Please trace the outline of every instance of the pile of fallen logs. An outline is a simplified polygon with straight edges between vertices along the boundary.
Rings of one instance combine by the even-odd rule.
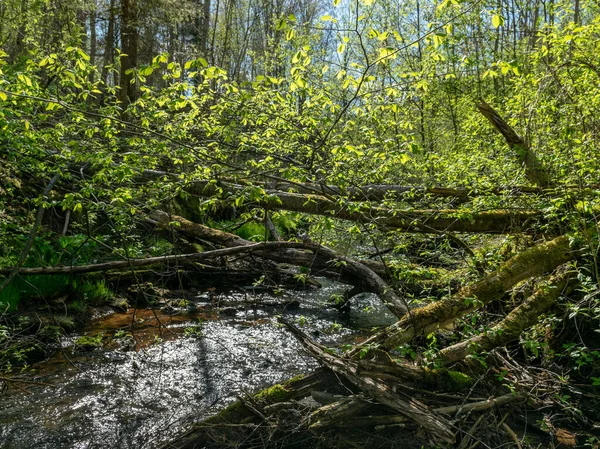
[[[311,241],[251,243],[236,236],[157,211],[148,220],[160,227],[169,227],[184,235],[221,244],[239,255],[245,248],[248,255],[283,263],[308,267],[321,274],[345,281],[377,294],[398,320],[346,353],[337,353],[317,343],[290,322],[280,320],[302,343],[307,352],[321,363],[325,370],[265,391],[254,397],[245,398],[214,417],[198,425],[171,443],[168,447],[225,447],[257,443],[250,435],[258,436],[266,447],[265,437],[277,447],[281,431],[292,425],[281,421],[284,414],[294,422],[295,438],[323,438],[323,431],[339,430],[360,427],[362,437],[371,434],[363,429],[377,430],[377,439],[384,435],[379,430],[410,431],[422,436],[413,440],[421,445],[430,441],[439,444],[454,444],[459,440],[464,448],[479,442],[459,422],[464,416],[515,402],[534,402],[540,399],[528,394],[526,384],[512,392],[492,387],[487,397],[472,398],[473,388],[470,375],[462,375],[464,369],[478,373],[469,355],[485,354],[490,360],[499,356],[495,350],[518,338],[523,331],[536,324],[539,316],[552,307],[561,294],[567,294],[574,285],[574,274],[567,264],[579,256],[579,247],[563,236],[539,243],[509,259],[496,270],[448,297],[418,308],[410,309],[406,300],[393,290],[386,281],[386,268],[381,262],[355,260]],[[441,348],[433,367],[406,360],[398,356],[395,348],[443,328],[464,316],[500,299],[518,283],[534,278],[538,281],[536,290],[486,332]],[[498,428],[512,439],[517,438],[505,419],[498,419]],[[322,398],[324,394],[335,399],[326,403],[308,404],[306,397]],[[433,397],[439,402],[440,397],[456,399],[454,403],[438,406],[427,403]],[[481,425],[481,418],[468,423],[474,428]],[[206,251],[204,257],[220,252]],[[335,446],[330,440],[324,447]],[[397,447],[414,447],[406,444]]]

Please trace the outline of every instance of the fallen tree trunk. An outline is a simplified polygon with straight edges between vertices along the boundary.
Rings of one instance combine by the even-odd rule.
[[[256,423],[258,418],[253,410],[249,409],[242,400],[232,404],[214,416],[194,426],[186,432],[164,446],[163,449],[192,449],[202,447],[229,447],[233,440],[245,441],[253,429],[243,428],[242,424]],[[320,369],[311,374],[299,376],[286,382],[272,386],[254,395],[254,400],[259,401],[262,409],[275,404],[309,396],[312,390],[333,389],[340,384],[330,371]]]
[[[49,267],[21,268],[18,272],[22,275],[44,275],[67,274],[79,274],[134,267],[138,267],[175,262],[179,262],[211,260],[223,257],[257,252],[271,249],[292,248],[302,248],[306,245],[302,243],[290,242],[265,242],[261,243],[255,243],[247,246],[243,246],[221,249],[199,253],[165,256],[152,257],[140,259],[133,259],[78,266],[63,266]],[[7,275],[14,269],[10,267],[8,268],[0,268],[0,275]]]
[[[421,200],[426,196],[446,198],[472,198],[491,195],[538,195],[553,196],[562,195],[565,191],[578,190],[588,191],[600,189],[600,184],[572,185],[562,185],[556,188],[540,186],[506,185],[490,188],[469,188],[436,186],[432,187],[386,184],[370,184],[344,187],[314,182],[294,182],[276,179],[269,181],[265,180],[261,181],[229,178],[218,180],[218,185],[223,187],[227,190],[233,188],[237,190],[250,186],[258,186],[264,189],[268,189],[305,194],[315,194],[325,196],[329,198],[343,196],[356,201],[381,201],[387,198],[403,196],[403,201]],[[156,181],[167,180],[176,182],[180,180],[179,175],[172,173],[155,170],[145,170],[139,175],[142,181]],[[192,181],[192,183],[209,184],[208,180]]]
[[[336,197],[343,196],[356,201],[370,201],[379,202],[387,198],[402,197],[402,200],[408,202],[420,200],[427,196],[445,198],[454,198],[465,199],[491,195],[508,195],[512,196],[523,195],[539,195],[554,196],[562,194],[566,190],[596,190],[600,188],[599,184],[582,185],[566,185],[555,188],[527,186],[501,186],[487,189],[467,188],[409,186],[403,185],[379,184],[369,184],[361,186],[343,188],[338,186],[315,183],[262,182],[257,184],[262,187],[281,191],[288,191],[305,194],[319,194],[329,197]]]
[[[315,266],[322,269],[331,270],[339,266],[339,272],[333,276],[340,278],[340,272],[348,282],[355,284],[358,279],[363,290],[377,294],[388,308],[397,316],[402,316],[408,309],[406,302],[395,293],[385,281],[371,268],[367,264],[374,265],[381,269],[382,264],[368,260],[366,264],[344,256],[330,249],[312,242],[306,241],[303,245],[303,249],[308,249],[313,252],[301,251],[295,248],[283,248],[286,252],[279,251],[275,248],[267,251],[258,252],[254,254],[268,259],[291,264],[309,267]],[[156,211],[149,215],[152,220],[161,226],[165,227],[172,223],[179,225],[174,228],[192,236],[220,242],[224,245],[236,248],[250,246],[252,243],[237,236],[194,223],[181,217],[175,216],[170,217],[165,212]]]
[[[311,355],[324,365],[347,380],[369,396],[371,396],[379,402],[397,411],[418,424],[436,441],[448,443],[455,443],[454,433],[451,429],[451,424],[441,417],[435,415],[422,403],[409,396],[403,399],[404,394],[399,392],[394,393],[388,385],[376,379],[366,376],[360,372],[357,364],[352,361],[342,359],[329,353],[326,348],[316,343],[288,321],[279,319],[299,340]]]
[[[221,245],[227,247],[235,247],[252,245],[254,243],[236,235],[205,226],[191,221],[183,217],[175,215],[170,215],[162,211],[154,211],[149,215],[152,224],[157,225],[162,228],[168,229],[170,224],[173,224],[172,229],[185,235],[203,240],[207,240]],[[261,255],[261,256],[277,262],[289,263],[292,259],[295,265],[331,270],[333,268],[329,265],[325,266],[317,259],[313,253],[303,250],[291,248],[286,248],[279,251],[271,251]],[[372,260],[361,260],[360,263],[366,266],[380,276],[385,276],[386,272],[386,268],[384,264],[378,261]],[[337,272],[337,277],[341,272]]]
[[[361,203],[341,204],[321,195],[292,193],[274,190],[266,190],[264,195],[259,195],[247,203],[271,210],[285,210],[328,217],[374,225],[381,229],[420,233],[458,232],[463,233],[483,233],[498,234],[518,232],[525,232],[544,220],[543,214],[537,211],[510,209],[478,212],[471,212],[464,210],[396,210],[374,207]],[[187,189],[190,193],[204,197],[244,195],[244,187],[230,184],[217,185],[209,182],[196,182]]]
[[[383,331],[368,339],[362,344],[349,353],[350,356],[356,355],[364,345],[377,344],[388,350],[407,342],[418,335],[427,334],[492,301],[500,299],[507,291],[519,282],[552,271],[561,265],[573,259],[576,254],[570,247],[568,237],[562,236],[551,241],[538,244],[531,248],[518,254],[506,262],[497,270],[478,282],[462,289],[451,297],[411,311],[394,324]]]
[[[523,331],[537,323],[540,315],[549,309],[568,286],[569,282],[574,278],[574,273],[569,271],[566,267],[560,267],[558,273],[551,277],[549,281],[541,286],[522,304],[514,309],[501,321],[486,332],[448,347],[441,350],[439,355],[442,363],[446,365],[462,360],[469,355],[483,351],[489,351],[497,347],[503,346],[519,337]]]
[[[335,266],[336,262],[343,264],[344,270],[349,272],[349,274],[359,278],[366,291],[372,292],[378,295],[383,302],[393,314],[399,317],[403,316],[408,310],[408,305],[406,301],[395,293],[393,289],[378,275],[372,270],[364,264],[349,257],[342,256],[328,248],[311,242],[307,242],[307,247],[313,250],[316,256],[324,255],[328,261],[332,262]]]
[[[550,179],[548,173],[535,153],[527,144],[489,104],[482,100],[477,106],[479,111],[494,127],[504,138],[511,149],[516,153],[517,159],[525,168],[525,175],[530,182],[541,187],[548,187],[550,184]]]

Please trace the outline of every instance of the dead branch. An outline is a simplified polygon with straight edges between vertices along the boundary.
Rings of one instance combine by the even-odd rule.
[[[529,146],[497,112],[488,104],[482,100],[477,106],[479,111],[494,127],[504,138],[508,145],[516,154],[517,160],[524,166],[527,179],[534,184],[543,187],[547,187],[551,184],[548,173],[535,153]]]
[[[49,267],[23,268],[18,272],[22,275],[43,275],[66,274],[77,274],[95,272],[133,267],[138,267],[175,262],[176,263],[180,262],[212,260],[217,258],[248,253],[254,253],[258,251],[267,251],[271,249],[292,248],[302,248],[306,245],[302,243],[290,242],[264,242],[249,245],[215,250],[199,253],[163,256],[107,262],[103,263],[77,266],[63,266]],[[8,274],[15,268],[11,267],[9,268],[0,268],[0,274]]]
[[[450,443],[454,443],[455,437],[450,424],[446,420],[431,413],[425,405],[409,396],[403,399],[401,393],[395,393],[384,383],[376,379],[368,377],[359,372],[357,364],[350,360],[345,360],[331,354],[322,346],[318,344],[292,324],[281,317],[280,320],[304,346],[311,355],[328,368],[342,376],[365,393],[381,403],[395,410],[423,427],[434,440]]]

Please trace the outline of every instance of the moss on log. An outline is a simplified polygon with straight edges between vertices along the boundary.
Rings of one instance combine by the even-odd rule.
[[[519,282],[551,271],[574,258],[576,254],[571,250],[568,237],[562,236],[553,240],[541,243],[518,254],[506,262],[497,270],[478,282],[462,289],[451,297],[411,311],[394,324],[383,331],[375,335],[348,354],[356,355],[364,345],[377,344],[388,350],[400,345],[406,343],[416,336],[422,334],[427,334],[492,301],[500,299],[507,291]]]
[[[505,318],[486,332],[443,349],[440,353],[441,362],[445,364],[453,363],[463,359],[469,355],[477,352],[490,350],[502,346],[519,337],[522,332],[538,322],[538,317],[552,306],[558,297],[563,293],[574,276],[566,267],[562,267],[559,272],[553,276],[541,286],[522,304],[509,313]]]
[[[527,210],[513,210],[507,209],[479,212],[472,212],[461,210],[396,210],[370,206],[365,203],[341,203],[330,199],[322,195],[293,193],[274,190],[265,190],[265,195],[250,201],[251,204],[271,210],[285,210],[309,214],[326,216],[338,219],[377,225],[380,229],[422,233],[456,232],[463,233],[484,233],[499,234],[517,232],[523,232],[536,227],[534,224],[544,222],[543,214],[537,211]],[[238,195],[243,194],[244,188],[231,184],[224,184],[220,186],[207,182],[196,182],[187,191],[203,197]]]

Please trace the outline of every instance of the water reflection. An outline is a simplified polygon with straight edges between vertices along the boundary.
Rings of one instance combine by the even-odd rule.
[[[28,385],[29,395],[13,389],[3,395],[0,402],[0,447],[7,449],[39,448],[153,448],[164,442],[193,422],[212,414],[244,392],[251,392],[316,367],[316,363],[302,351],[295,339],[282,329],[270,315],[277,312],[303,323],[307,331],[322,342],[331,343],[355,334],[357,328],[388,324],[394,319],[379,305],[378,299],[368,295],[358,299],[352,311],[344,315],[323,306],[332,293],[342,293],[344,285],[326,282],[321,290],[294,294],[301,303],[297,308],[274,311],[255,307],[248,303],[246,294],[231,294],[224,298],[232,310],[226,316],[215,313],[210,304],[203,304],[203,298],[197,298],[198,312],[192,315],[156,316],[156,322],[152,326],[153,311],[138,312],[139,326],[134,334],[137,345],[111,343],[100,349],[86,352],[74,351],[69,345],[73,338],[48,361],[36,367],[35,380],[54,384],[55,388]],[[90,331],[113,335],[126,323],[131,323],[131,316],[104,317],[93,325]],[[278,299],[264,295],[256,299],[273,301]],[[197,317],[203,318],[198,326]]]

